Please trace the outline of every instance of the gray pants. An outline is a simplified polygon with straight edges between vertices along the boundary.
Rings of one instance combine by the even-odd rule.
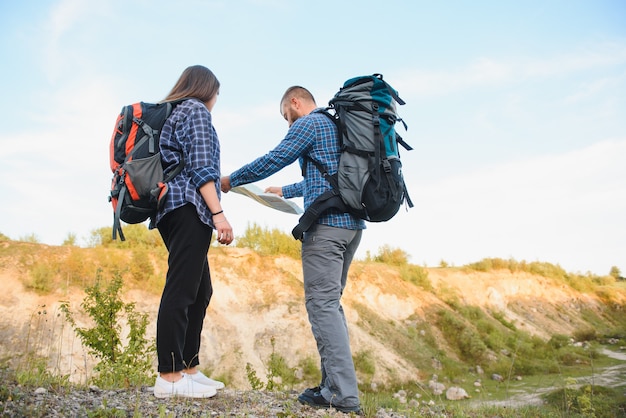
[[[348,270],[361,239],[362,230],[351,230],[320,225],[315,225],[305,234],[302,246],[302,259],[306,308],[314,337],[316,341],[321,360],[322,383],[322,396],[334,405],[346,407],[359,406],[359,401],[357,381],[349,343],[348,327],[340,300],[347,281]]]

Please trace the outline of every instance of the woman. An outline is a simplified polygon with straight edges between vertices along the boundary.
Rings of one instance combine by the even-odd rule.
[[[169,252],[168,269],[157,320],[157,333],[158,375],[153,393],[158,397],[182,396],[189,397],[210,397],[216,395],[216,390],[224,387],[223,383],[209,378],[197,369],[204,317],[212,295],[212,287],[207,255],[214,228],[217,232],[217,241],[228,246],[233,240],[232,229],[221,207],[220,198],[220,144],[212,122],[211,112],[216,102],[220,84],[212,72],[204,66],[197,65],[186,68],[164,101],[187,99],[178,104],[164,125],[160,138],[160,145],[165,175],[176,168],[182,160],[185,168],[168,184],[169,190],[156,216],[155,223]]]

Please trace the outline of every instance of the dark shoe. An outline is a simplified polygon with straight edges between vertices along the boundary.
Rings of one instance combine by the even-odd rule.
[[[353,412],[357,414],[361,414],[361,410],[359,406],[349,407],[344,407],[332,404],[323,397],[319,391],[312,391],[316,388],[312,388],[306,390],[298,396],[298,401],[302,404],[310,406],[314,408],[319,408],[324,409],[333,408],[341,412],[345,413],[349,413]]]
[[[308,388],[304,390],[303,394],[305,394],[312,397],[315,392],[321,392],[321,387],[319,386],[317,386],[313,388]]]

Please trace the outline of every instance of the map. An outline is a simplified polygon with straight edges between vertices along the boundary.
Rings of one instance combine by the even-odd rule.
[[[300,214],[304,212],[303,209],[293,202],[283,198],[273,193],[266,193],[257,186],[253,184],[247,184],[245,185],[237,186],[232,188],[231,191],[248,197],[265,206],[284,212],[292,214]]]

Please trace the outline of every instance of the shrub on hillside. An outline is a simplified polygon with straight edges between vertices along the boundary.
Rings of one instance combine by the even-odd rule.
[[[149,252],[144,248],[133,248],[132,253],[130,267],[130,272],[134,280],[142,282],[150,279],[155,273],[154,267],[151,261],[149,256]]]
[[[474,364],[479,364],[485,359],[488,349],[474,328],[470,326],[465,320],[456,313],[442,308],[438,313],[437,324],[447,342],[450,346],[454,347],[463,359]]]
[[[457,342],[462,357],[467,360],[479,364],[485,360],[488,349],[477,332],[471,328],[466,328],[459,334]]]
[[[409,264],[401,266],[400,271],[400,275],[402,279],[415,285],[423,288],[423,289],[431,291],[433,288],[432,284],[428,277],[428,271],[424,268],[420,266]]]
[[[575,341],[582,342],[588,342],[597,340],[597,334],[595,329],[591,328],[585,328],[583,329],[579,329],[574,331],[573,336],[575,340]]]
[[[407,252],[401,249],[397,248],[393,248],[388,245],[383,245],[385,246],[380,247],[377,255],[373,257],[373,261],[395,266],[403,266],[408,264],[409,256]]]
[[[25,235],[18,238],[18,241],[26,242],[31,243],[40,243],[40,240],[38,236],[34,233],[30,233],[30,234]]]
[[[568,276],[567,272],[562,268],[560,266],[545,262],[533,262],[528,264],[528,270],[530,273],[549,278],[552,278],[562,280],[567,278]]]
[[[249,225],[242,236],[237,238],[235,243],[236,247],[245,248],[249,248],[264,256],[274,256],[279,255],[288,256],[294,258],[300,258],[301,252],[301,242],[277,229],[262,228],[258,224],[254,223]]]
[[[620,269],[616,266],[612,266],[610,270],[609,275],[612,277],[616,280],[624,280],[623,276],[622,278]],[[0,235],[1,237],[1,233]]]
[[[41,293],[48,293],[52,288],[53,282],[55,275],[54,268],[49,265],[45,262],[38,261],[31,267],[30,272],[30,280],[26,283],[26,287]]]
[[[124,225],[123,230],[126,240],[122,242],[119,237],[115,240],[112,239],[112,227],[104,227],[92,230],[88,245],[91,247],[101,246],[105,247],[126,248],[133,248],[142,247],[151,249],[158,248],[165,248],[161,237],[157,229],[149,230],[145,224],[135,224],[133,225]]]
[[[509,270],[512,272],[518,271],[520,267],[520,263],[512,259],[506,260],[499,258],[485,258],[477,262],[471,263],[463,267],[471,270],[485,272],[496,270]]]
[[[623,296],[614,288],[607,287],[603,287],[596,290],[595,293],[602,302],[613,309],[618,311],[622,311],[622,305],[621,301]]]
[[[509,329],[513,331],[517,330],[516,329],[515,325],[506,319],[505,315],[503,312],[497,311],[499,312],[493,312],[491,313],[492,317],[504,326]]]
[[[554,349],[557,350],[570,344],[570,337],[566,335],[562,334],[556,334],[552,336],[548,342],[548,345]]]

